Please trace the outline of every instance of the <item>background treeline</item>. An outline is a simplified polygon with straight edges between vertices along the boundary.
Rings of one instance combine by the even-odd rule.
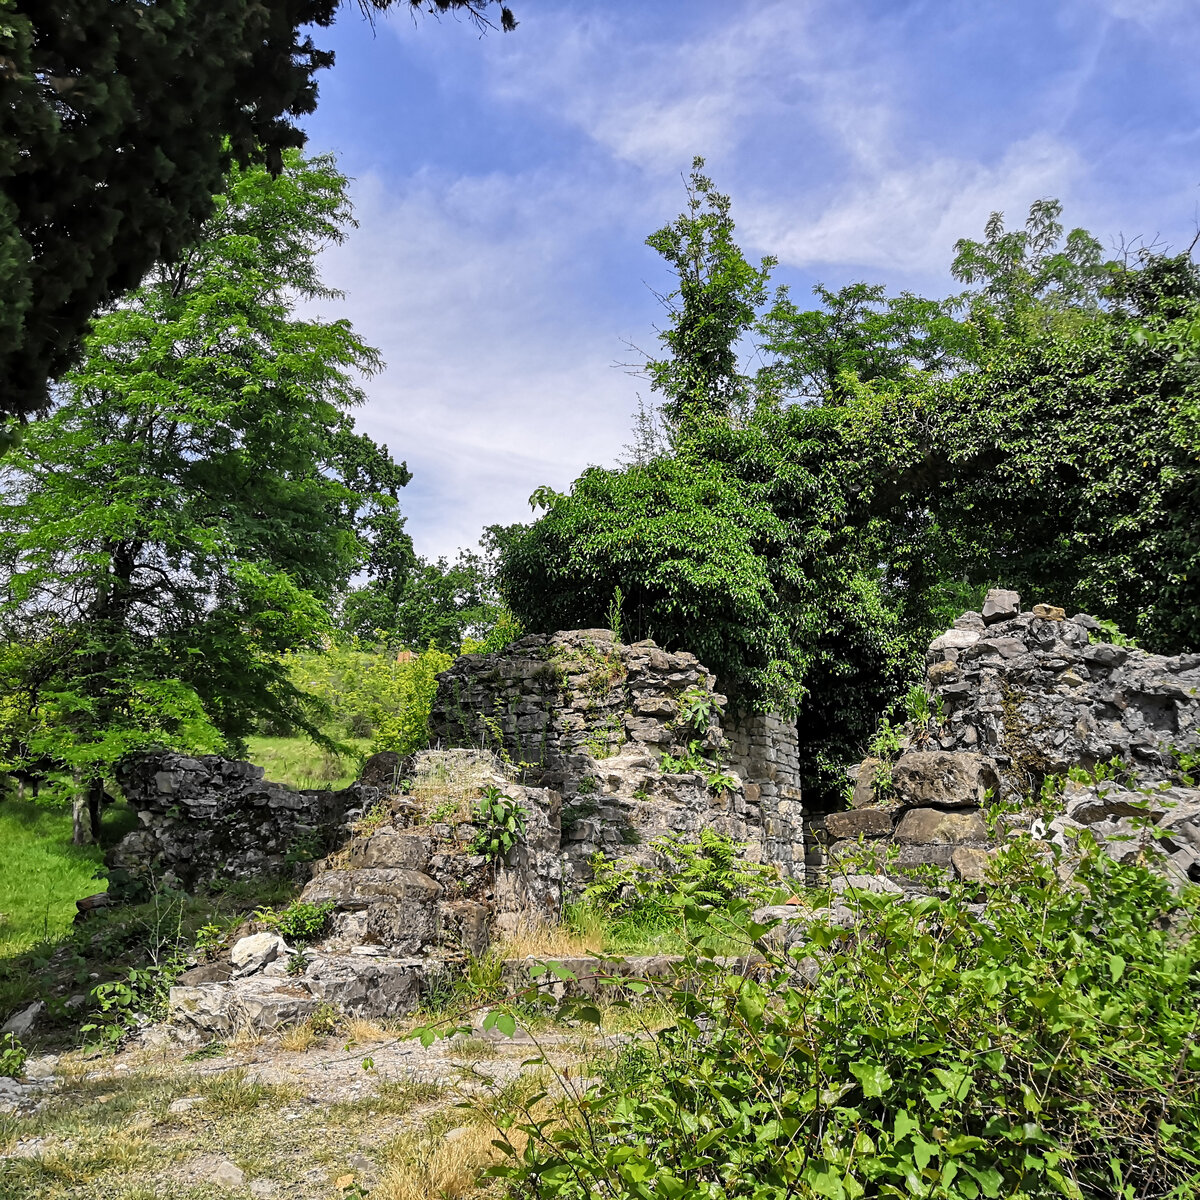
[[[697,161],[689,180],[687,212],[648,239],[678,277],[660,338],[663,356],[645,363],[657,406],[643,408],[629,465],[585,471],[566,497],[541,488],[542,518],[510,540],[501,569],[501,589],[519,620],[534,629],[601,624],[618,587],[628,633],[697,652],[741,706],[798,713],[809,798],[831,804],[879,715],[921,671],[927,641],[993,583],[1110,620],[1154,650],[1173,652],[1200,643],[1200,422],[1195,345],[1200,279],[1190,257],[1143,250],[1112,261],[1084,229],[1065,233],[1056,201],[1038,201],[1015,231],[994,213],[980,241],[958,241],[951,269],[966,291],[935,301],[866,284],[815,289],[818,307],[802,309],[783,286],[770,292],[771,259],[752,265],[736,245],[728,198],[716,192]]]
[[[644,365],[656,403],[643,406],[626,464],[585,470],[567,496],[537,488],[533,524],[493,528],[454,561],[417,558],[398,505],[409,471],[353,423],[379,355],[344,320],[302,315],[337,302],[319,275],[319,253],[353,224],[344,178],[329,158],[286,153],[279,171],[235,165],[191,249],[97,319],[51,410],[0,463],[0,755],[7,770],[57,780],[98,815],[115,762],[150,744],[243,755],[254,736],[298,736],[331,755],[420,745],[435,674],[458,652],[498,648],[521,632],[610,624],[617,599],[624,635],[697,652],[738,705],[798,716],[809,799],[832,804],[878,718],[920,673],[925,644],[992,582],[1111,620],[1155,650],[1195,646],[1200,603],[1197,364],[1200,280],[1190,258],[1145,251],[1110,260],[1087,231],[1064,232],[1057,203],[1039,200],[1017,230],[994,214],[980,241],[959,241],[951,267],[964,293],[937,301],[864,283],[824,289],[806,309],[737,247],[729,203],[694,164],[685,213],[647,239],[676,275],[658,354]]]

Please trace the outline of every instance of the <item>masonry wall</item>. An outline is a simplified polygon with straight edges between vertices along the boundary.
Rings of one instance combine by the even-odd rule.
[[[434,744],[488,748],[521,765],[527,781],[559,790],[563,799],[563,840],[569,881],[586,880],[590,856],[638,858],[647,852],[636,849],[667,832],[696,837],[705,826],[746,842],[753,858],[776,864],[789,875],[802,869],[805,855],[795,727],[777,716],[730,716],[713,674],[688,652],[666,652],[650,640],[628,645],[615,642],[608,630],[575,630],[523,638],[496,654],[463,656],[440,679],[430,722]],[[711,787],[701,771],[663,767],[664,757],[685,760],[693,746],[729,778]]]

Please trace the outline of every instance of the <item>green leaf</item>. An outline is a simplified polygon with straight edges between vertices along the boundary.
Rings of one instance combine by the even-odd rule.
[[[893,1081],[887,1070],[878,1063],[870,1062],[858,1062],[849,1064],[849,1070],[858,1080],[866,1097],[875,1098],[882,1096],[892,1085]]]

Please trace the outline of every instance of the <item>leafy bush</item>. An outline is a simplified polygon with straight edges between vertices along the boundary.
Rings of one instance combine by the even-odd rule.
[[[0,1078],[20,1078],[23,1074],[24,1066],[28,1056],[27,1051],[15,1034],[6,1032],[0,1040]]]
[[[406,658],[392,650],[349,639],[321,652],[300,653],[288,656],[288,676],[294,686],[314,698],[320,720],[337,737],[372,737],[371,751],[395,750],[404,756],[426,746],[429,711],[436,688],[436,675],[450,667],[453,657],[433,648]]]
[[[1002,852],[983,913],[955,886],[946,900],[859,895],[860,922],[849,930],[814,921],[802,944],[782,953],[748,915],[749,901],[736,917],[744,940],[764,961],[751,978],[711,955],[699,934],[691,936],[682,979],[670,997],[677,1019],[651,1042],[633,1048],[585,1099],[516,1123],[529,1146],[491,1173],[506,1176],[515,1192],[535,1197],[692,1200],[919,1197],[930,1200],[1190,1198],[1200,1192],[1200,948],[1197,893],[1178,898],[1163,879],[1140,866],[1114,864],[1084,835],[1074,880],[1066,885],[1027,839]],[[695,907],[689,917],[701,927],[714,910]]]
[[[478,802],[474,816],[474,822],[479,828],[473,843],[474,852],[493,859],[502,859],[525,835],[525,812],[517,802],[494,786],[489,785],[483,789],[484,795]]]
[[[166,961],[142,967],[130,967],[122,978],[98,984],[90,992],[89,999],[92,1010],[89,1019],[79,1027],[87,1042],[117,1044],[139,1028],[165,1017],[169,989],[185,965],[182,958],[173,957]]]
[[[253,917],[287,941],[302,944],[314,941],[324,934],[335,906],[333,900],[315,904],[295,902],[280,911],[266,906],[255,910]]]
[[[599,855],[592,861],[593,879],[583,892],[582,907],[610,920],[651,928],[676,927],[686,917],[680,902],[723,909],[736,900],[752,895],[761,903],[778,883],[775,869],[742,859],[746,845],[706,827],[701,829],[698,842],[679,834],[668,834],[650,843],[658,861],[654,867],[636,863],[615,863]]]

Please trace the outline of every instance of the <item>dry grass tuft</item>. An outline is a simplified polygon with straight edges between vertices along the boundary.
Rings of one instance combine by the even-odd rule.
[[[303,1052],[309,1050],[317,1043],[319,1039],[310,1022],[306,1020],[285,1029],[279,1038],[279,1045],[281,1049],[293,1052]]]
[[[421,756],[408,792],[419,804],[425,819],[452,823],[470,820],[474,803],[484,785],[504,783],[510,772],[498,757],[485,752],[447,751],[430,751]]]
[[[583,956],[600,952],[603,946],[602,932],[598,929],[574,930],[562,925],[551,925],[539,922],[520,926],[513,932],[504,934],[496,952],[503,958],[522,958],[531,956],[543,958]]]
[[[429,1130],[400,1137],[387,1148],[387,1169],[371,1192],[372,1200],[459,1200],[479,1193],[481,1189],[477,1181],[481,1170],[505,1157],[491,1142],[499,1133],[490,1123],[482,1122],[439,1132]],[[523,1139],[517,1142],[517,1131],[510,1131],[514,1136],[514,1145],[519,1149],[523,1148]]]
[[[345,1023],[346,1040],[352,1044],[364,1044],[388,1040],[394,1036],[388,1029],[376,1021],[359,1017],[348,1017]]]

